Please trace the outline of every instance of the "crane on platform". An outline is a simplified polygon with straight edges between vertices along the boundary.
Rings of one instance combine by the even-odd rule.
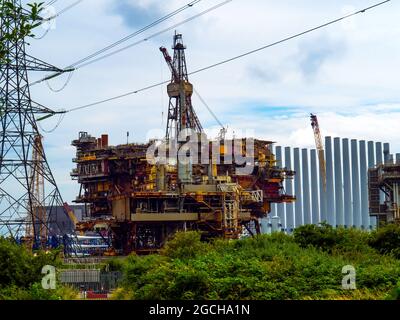
[[[30,183],[32,191],[30,195],[32,206],[29,208],[31,209],[27,217],[27,223],[25,235],[28,237],[30,245],[34,245],[45,244],[48,234],[48,227],[47,223],[48,219],[46,209],[44,205],[45,203],[44,181],[43,172],[43,151],[42,136],[39,134],[34,137],[32,153],[32,165],[30,169]]]
[[[310,115],[312,129],[313,129],[316,147],[318,154],[320,172],[324,189],[325,192],[326,190],[326,165],[324,153],[324,149],[319,125],[317,116],[313,114]]]
[[[174,54],[173,58],[169,55],[168,51],[165,47],[161,47],[160,50],[172,73],[171,82],[167,88],[168,94],[170,98],[166,134],[167,141],[173,134],[176,138],[183,129],[191,129],[199,133],[203,132],[203,129],[193,107],[191,99],[193,92],[193,85],[189,82],[185,56],[185,51],[186,47],[183,45],[182,36],[181,34],[175,34],[174,39]],[[175,133],[173,132],[175,128]]]

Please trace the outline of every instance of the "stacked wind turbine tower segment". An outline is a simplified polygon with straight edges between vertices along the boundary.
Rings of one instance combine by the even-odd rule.
[[[369,230],[376,228],[377,222],[376,217],[370,216],[368,198],[368,169],[374,168],[380,164],[400,164],[400,154],[390,155],[390,144],[378,142],[335,137],[325,137],[326,178],[326,189],[325,189],[319,166],[317,149],[303,149],[279,146],[275,146],[275,153],[277,157],[277,165],[297,172],[293,180],[286,180],[284,187],[286,192],[293,193],[296,197],[296,203],[277,204],[273,205],[270,217],[279,218],[280,222],[278,230],[273,230],[271,220],[265,218],[262,224],[264,232],[279,231],[292,232],[293,229],[305,224],[317,224],[325,221],[335,227],[342,226],[346,228],[355,228]],[[381,191],[379,197],[383,204],[385,194]]]

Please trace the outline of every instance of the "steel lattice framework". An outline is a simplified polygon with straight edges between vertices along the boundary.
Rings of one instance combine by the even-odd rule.
[[[29,55],[25,51],[25,40],[4,40],[4,36],[20,30],[21,18],[18,14],[3,16],[1,20],[1,38],[5,43],[6,55],[0,64],[0,118],[1,122],[0,135],[1,139],[0,144],[0,236],[10,236],[16,239],[22,236],[31,236],[37,245],[43,246],[43,234],[52,235],[59,232],[57,224],[50,224],[50,217],[56,218],[56,206],[62,206],[63,202],[55,180],[48,163],[42,144],[38,142],[39,132],[36,117],[52,114],[55,112],[31,100],[27,71],[64,72],[59,69]],[[19,0],[13,0],[14,6],[22,6]],[[42,192],[34,192],[40,188]],[[41,186],[36,185],[40,180]],[[50,225],[57,226],[50,229]],[[48,229],[45,233],[43,229]]]
[[[182,34],[175,34],[173,48],[174,54],[172,59],[166,48],[162,47],[160,49],[172,73],[171,82],[168,86],[168,93],[170,98],[169,105],[166,135],[167,140],[174,136],[177,137],[182,130],[187,129],[192,129],[197,132],[202,133],[203,129],[193,107],[191,99],[193,92],[193,85],[189,82],[185,54],[185,50],[186,48],[183,43]]]

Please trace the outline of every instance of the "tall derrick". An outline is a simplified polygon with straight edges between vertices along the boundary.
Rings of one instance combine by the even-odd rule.
[[[160,49],[172,73],[171,82],[168,86],[167,90],[170,98],[167,123],[166,136],[167,140],[172,137],[177,137],[180,132],[185,129],[191,129],[199,133],[203,131],[203,129],[192,105],[191,99],[193,92],[193,85],[189,82],[185,54],[186,47],[184,46],[181,34],[175,34],[173,47],[174,53],[173,60],[165,47],[161,47]]]

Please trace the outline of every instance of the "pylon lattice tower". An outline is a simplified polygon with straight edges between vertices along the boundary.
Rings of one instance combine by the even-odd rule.
[[[0,64],[0,118],[1,122],[0,137],[0,235],[12,237],[18,239],[23,236],[32,237],[37,246],[43,247],[46,242],[43,238],[59,232],[56,222],[52,225],[50,219],[56,217],[56,206],[62,206],[63,202],[55,180],[48,163],[40,138],[36,117],[57,113],[31,100],[28,78],[28,71],[61,72],[64,71],[29,55],[25,51],[25,39],[14,40],[3,40],[6,51],[4,59]],[[24,9],[19,13],[2,17],[1,22],[1,38],[18,30],[21,24],[21,15],[25,13]],[[21,7],[21,2],[17,0],[11,0],[15,7]],[[5,0],[0,0],[0,4],[4,4]]]

